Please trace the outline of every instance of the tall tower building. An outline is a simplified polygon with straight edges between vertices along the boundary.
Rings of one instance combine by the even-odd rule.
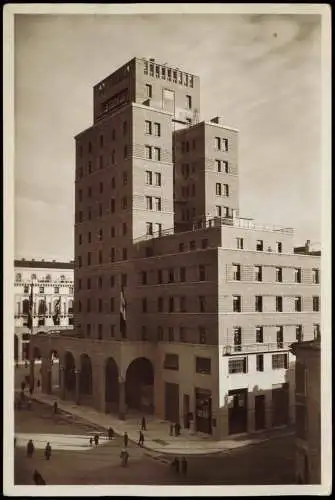
[[[289,347],[292,342],[312,339],[319,330],[320,258],[307,251],[298,254],[293,251],[293,229],[260,224],[239,215],[238,160],[238,131],[227,126],[219,116],[205,122],[200,120],[200,84],[197,76],[155,61],[135,58],[94,87],[94,124],[76,137],[75,306],[75,330],[79,338],[55,338],[51,340],[62,362],[62,397],[93,405],[102,412],[117,411],[123,419],[130,409],[152,413],[171,422],[179,421],[184,427],[211,434],[218,439],[234,434],[274,428],[294,421],[294,360]],[[50,347],[42,338],[37,340],[47,364]]]

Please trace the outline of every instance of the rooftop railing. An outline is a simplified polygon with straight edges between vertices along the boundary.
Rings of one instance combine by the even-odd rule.
[[[288,227],[279,226],[271,224],[255,224],[252,219],[237,218],[229,217],[213,217],[215,218],[205,219],[194,223],[190,223],[190,231],[197,231],[214,227],[219,227],[223,225],[227,225],[235,227],[249,229],[283,233],[281,234],[293,235],[295,229]],[[175,234],[174,228],[169,228],[164,230],[144,235],[135,239],[133,243],[136,243],[170,235]]]
[[[277,352],[280,351],[288,351],[292,343],[288,342],[276,342],[274,343],[258,343],[252,344],[232,345],[228,345],[223,347],[223,356],[233,355],[237,355],[251,353]]]

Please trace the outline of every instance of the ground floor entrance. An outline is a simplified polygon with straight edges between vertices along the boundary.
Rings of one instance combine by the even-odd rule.
[[[287,383],[272,386],[272,425],[275,426],[287,425],[289,422],[289,384]]]
[[[179,419],[180,415],[179,410],[179,385],[174,383],[169,383],[165,382],[165,419],[173,423],[179,423]]]
[[[197,388],[195,391],[195,417],[196,431],[203,432],[203,433],[212,434],[212,396],[211,391],[204,389]]]
[[[265,399],[265,394],[260,394],[262,395],[256,395],[255,398],[255,430],[258,430],[265,429],[266,425],[266,420]]]
[[[228,411],[228,424],[229,428],[228,432],[230,435],[233,434],[243,433],[247,432],[248,403],[248,389],[229,390],[228,397],[228,402],[229,406]]]

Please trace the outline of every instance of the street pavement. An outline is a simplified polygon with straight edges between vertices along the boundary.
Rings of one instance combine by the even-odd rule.
[[[225,453],[208,456],[191,456],[187,457],[188,467],[187,475],[177,474],[171,469],[171,461],[173,457],[143,449],[131,442],[127,445],[130,456],[128,468],[122,468],[120,462],[120,452],[123,446],[123,437],[117,437],[110,441],[102,439],[99,446],[62,450],[55,444],[60,441],[64,442],[64,435],[68,443],[74,443],[78,437],[92,436],[100,429],[75,418],[69,422],[65,415],[54,416],[51,407],[33,401],[32,410],[21,410],[16,412],[15,430],[17,434],[29,435],[34,442],[40,438],[41,434],[48,434],[53,452],[50,461],[45,460],[43,450],[38,445],[32,459],[26,457],[25,448],[15,447],[15,485],[33,484],[32,477],[34,469],[38,470],[49,485],[132,485],[136,484],[145,485],[240,485],[273,484],[292,484],[294,480],[294,441],[292,436],[285,436],[280,439],[265,441],[256,445],[232,450],[230,454]]]

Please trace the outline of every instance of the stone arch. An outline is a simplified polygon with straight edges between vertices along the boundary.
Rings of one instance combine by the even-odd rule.
[[[85,353],[80,356],[80,393],[86,395],[92,395],[93,385],[93,378],[92,365],[90,357]]]
[[[106,410],[107,412],[114,411],[118,411],[119,397],[119,371],[118,366],[114,358],[110,357],[106,359],[105,368],[105,396]]]
[[[70,392],[74,392],[75,391],[76,383],[76,377],[75,370],[76,368],[75,363],[75,359],[73,355],[70,351],[66,351],[64,357],[64,379],[65,389]]]
[[[125,382],[126,402],[128,408],[133,409],[141,410],[142,412],[153,413],[154,409],[154,367],[152,363],[148,358],[142,357],[133,360],[129,365],[127,369]]]

